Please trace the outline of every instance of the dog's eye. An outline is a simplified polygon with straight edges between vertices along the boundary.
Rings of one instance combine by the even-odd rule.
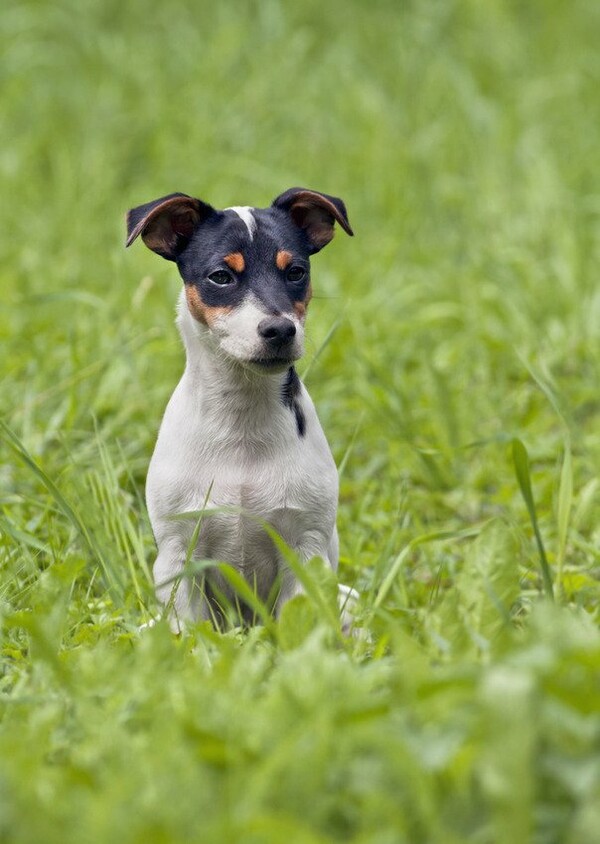
[[[294,265],[288,269],[287,276],[287,280],[295,283],[300,281],[304,278],[306,274],[306,270],[302,267],[298,265]]]
[[[208,275],[208,279],[215,284],[220,286],[224,286],[232,283],[234,279],[228,271],[224,270],[218,270]]]

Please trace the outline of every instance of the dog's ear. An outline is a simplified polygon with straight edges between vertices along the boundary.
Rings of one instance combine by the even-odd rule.
[[[330,242],[334,235],[334,222],[338,222],[347,234],[352,236],[353,232],[350,226],[345,205],[341,199],[308,189],[297,187],[288,190],[279,196],[273,201],[272,206],[280,208],[289,213],[294,223],[305,231],[313,253],[317,252]]]
[[[175,260],[179,254],[186,246],[196,227],[214,211],[212,207],[200,200],[181,193],[174,193],[129,210],[126,217],[127,227],[127,248],[141,234],[143,241],[150,249],[168,260]]]

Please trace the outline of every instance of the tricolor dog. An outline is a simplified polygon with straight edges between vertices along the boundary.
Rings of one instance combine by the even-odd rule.
[[[312,402],[293,365],[303,355],[305,314],[311,298],[310,257],[332,240],[336,221],[347,234],[353,235],[343,200],[311,190],[293,187],[275,199],[269,208],[233,207],[220,211],[197,199],[178,192],[129,210],[127,247],[139,236],[152,251],[176,264],[185,285],[179,300],[177,321],[186,351],[186,369],[166,408],[146,480],[147,507],[159,552],[153,570],[158,599],[170,610],[170,624],[176,632],[187,621],[220,617],[217,596],[235,599],[217,568],[197,578],[182,575],[195,525],[194,520],[173,518],[177,514],[205,509],[193,555],[194,559],[226,561],[237,569],[265,602],[278,585],[275,612],[302,589],[262,526],[268,522],[304,562],[319,555],[335,570],[339,559],[336,521],[338,482],[336,467]]]

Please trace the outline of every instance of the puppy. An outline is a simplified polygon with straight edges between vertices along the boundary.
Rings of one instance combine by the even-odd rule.
[[[336,521],[338,482],[336,467],[313,404],[293,365],[304,352],[304,323],[311,296],[310,258],[332,240],[336,221],[349,236],[353,234],[342,199],[303,188],[293,188],[278,196],[268,208],[236,207],[218,210],[201,200],[177,192],[129,210],[127,217],[127,247],[140,235],[148,248],[176,264],[184,283],[178,306],[177,322],[186,351],[186,369],[167,406],[148,473],[146,491],[148,511],[159,552],[153,570],[158,599],[168,609],[171,626],[177,632],[186,621],[221,617],[221,600],[236,601],[230,587],[217,568],[207,569],[202,576],[182,576],[193,539],[193,559],[226,561],[241,573],[264,602],[277,590],[275,613],[302,588],[262,525],[269,523],[303,562],[319,555],[335,570],[339,559]],[[205,510],[197,537],[194,520],[173,518],[179,513]]]

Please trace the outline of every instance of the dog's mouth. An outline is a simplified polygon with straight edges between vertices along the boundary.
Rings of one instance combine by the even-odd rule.
[[[291,356],[286,357],[254,358],[248,360],[246,363],[253,368],[265,371],[282,371],[293,365],[295,358]]]

